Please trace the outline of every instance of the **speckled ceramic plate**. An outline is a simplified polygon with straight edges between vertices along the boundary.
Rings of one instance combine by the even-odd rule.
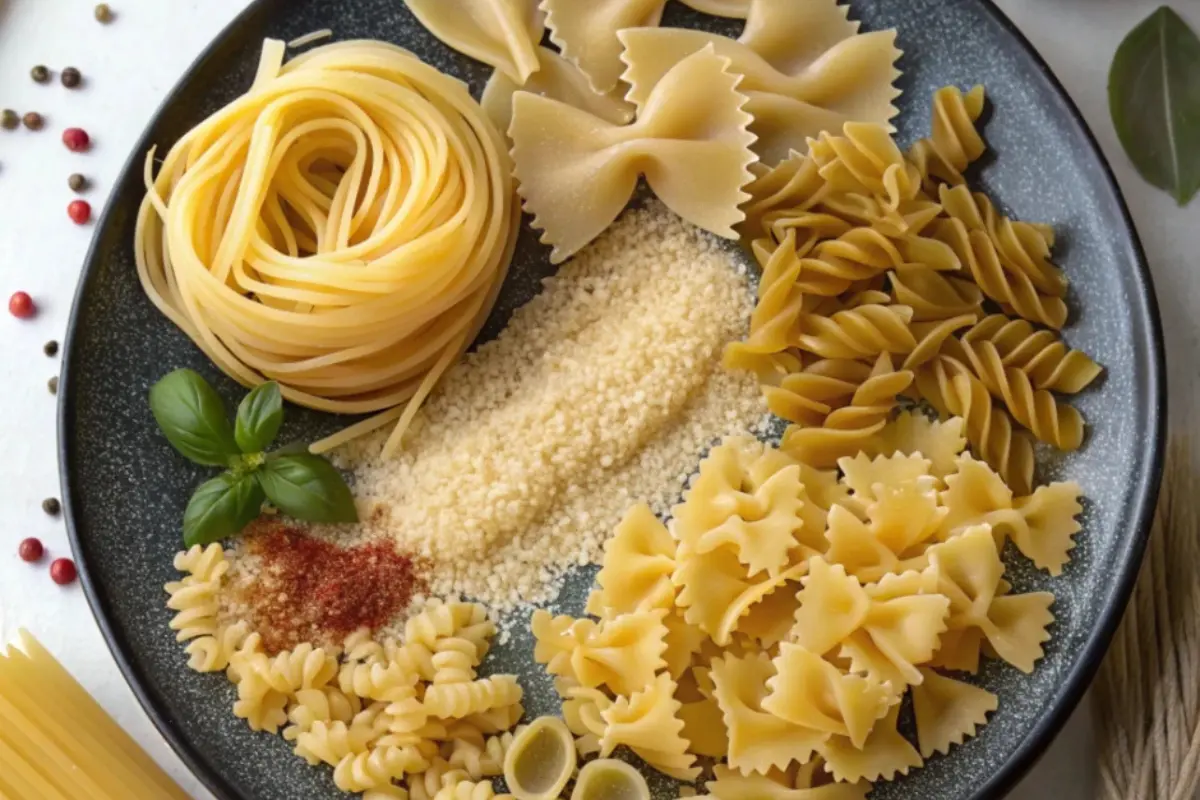
[[[1000,708],[980,735],[897,783],[879,787],[872,797],[951,800],[1000,796],[1031,765],[1077,702],[1098,665],[1134,581],[1157,491],[1165,410],[1161,335],[1149,275],[1134,231],[1111,174],[1077,111],[1041,60],[999,12],[984,0],[852,0],[853,12],[869,30],[897,26],[904,55],[902,138],[908,142],[927,131],[930,95],[941,85],[985,83],[994,109],[985,125],[993,155],[978,179],[1006,210],[1022,218],[1052,222],[1060,235],[1059,259],[1070,277],[1073,322],[1065,335],[1107,367],[1105,377],[1077,401],[1092,427],[1082,451],[1041,465],[1043,475],[1076,478],[1086,491],[1085,528],[1066,574],[1056,581],[1018,566],[1009,575],[1020,591],[1048,589],[1057,594],[1052,641],[1032,677],[991,661],[978,679],[1001,695]],[[220,799],[337,798],[328,770],[305,767],[281,738],[252,732],[229,712],[234,690],[221,675],[192,674],[168,627],[162,584],[175,577],[171,564],[186,498],[203,475],[169,450],[156,433],[145,399],[149,385],[170,369],[187,366],[206,374],[232,403],[240,390],[214,370],[190,342],[150,306],[136,280],[131,244],[139,201],[143,153],[154,143],[163,147],[248,87],[263,37],[290,38],[328,27],[340,38],[378,37],[401,44],[481,91],[489,70],[441,45],[418,25],[399,0],[261,0],[235,21],[179,84],[135,151],[99,229],[76,298],[62,376],[60,427],[63,491],[70,534],[89,600],[116,658],[140,700],[172,746]],[[549,269],[544,252],[526,228],[499,306],[482,335],[494,335],[512,309],[528,299]],[[551,686],[532,661],[528,634],[497,650],[495,660],[523,677],[533,714],[556,709]],[[328,416],[292,409],[284,437],[310,439],[343,423]],[[735,23],[699,16],[672,2],[665,23],[737,31]],[[589,575],[579,575],[564,592],[561,609],[579,614]]]

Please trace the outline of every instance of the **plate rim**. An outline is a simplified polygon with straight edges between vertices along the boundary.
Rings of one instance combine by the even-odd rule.
[[[1123,220],[1126,244],[1134,257],[1136,282],[1147,325],[1145,340],[1139,343],[1149,349],[1142,388],[1148,389],[1147,428],[1153,432],[1144,471],[1134,489],[1132,501],[1136,506],[1125,558],[1115,574],[1114,592],[1063,678],[1047,709],[1013,753],[971,793],[972,800],[1001,797],[1008,793],[1044,754],[1082,699],[1097,671],[1127,607],[1140,570],[1161,483],[1165,451],[1167,408],[1165,350],[1161,316],[1148,260],[1127,203],[1105,153],[1071,95],[1034,45],[993,0],[975,0],[982,10],[994,19],[1026,54],[1061,102],[1074,128],[1092,150]],[[75,489],[70,462],[75,423],[71,397],[75,343],[80,323],[80,306],[100,256],[102,235],[119,211],[110,201],[99,218],[76,285],[64,339],[57,413],[57,449],[64,521],[69,542],[89,608],[120,671],[140,705],[164,740],[189,770],[219,800],[242,800],[239,792],[212,761],[182,736],[141,670],[135,666],[129,641],[111,625],[107,603],[85,560],[75,517]],[[286,6],[286,0],[254,0],[217,33],[181,75],[156,108],[112,186],[110,198],[133,176],[140,175],[145,152],[155,143],[153,135],[164,115],[178,103],[192,74],[212,61],[241,27],[278,6]]]

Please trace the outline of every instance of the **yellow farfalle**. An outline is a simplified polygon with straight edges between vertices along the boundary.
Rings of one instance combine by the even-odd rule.
[[[898,773],[906,776],[911,768],[924,764],[920,754],[896,729],[900,707],[896,704],[886,716],[876,724],[862,747],[856,747],[847,737],[833,736],[817,748],[826,763],[826,769],[838,781],[855,782],[882,779],[890,780]]]
[[[594,607],[589,599],[589,611],[604,618],[640,610],[673,609],[675,589],[671,579],[675,566],[676,543],[663,524],[645,503],[638,503],[629,509],[609,540],[605,543],[602,567],[595,579],[600,588]]]
[[[607,726],[600,740],[601,757],[607,757],[619,744],[629,746],[653,767],[682,780],[694,780],[699,774],[699,768],[693,766],[695,756],[688,753],[688,741],[681,736],[684,724],[678,713],[682,705],[674,697],[676,685],[669,675],[663,673],[627,698],[620,697],[608,708],[600,713]]]
[[[800,646],[784,642],[778,655],[772,660],[777,674],[766,682],[770,693],[761,702],[765,710],[795,724],[836,735],[847,736],[856,747],[862,747],[875,722],[885,715],[894,697],[891,687],[870,678],[844,673],[834,665]]]
[[[918,410],[910,410],[902,412],[882,429],[868,451],[872,456],[891,456],[896,454],[921,456],[930,462],[929,473],[941,479],[956,470],[956,459],[966,446],[966,439],[963,432],[963,419],[956,417],[943,422],[930,418]]]
[[[939,674],[930,669],[921,669],[924,680],[913,688],[913,706],[921,755],[927,759],[936,752],[947,753],[951,745],[960,744],[967,738],[975,734],[976,728],[987,723],[987,714],[998,709],[998,697],[986,690]]]

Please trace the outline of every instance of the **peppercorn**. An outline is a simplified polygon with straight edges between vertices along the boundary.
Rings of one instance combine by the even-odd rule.
[[[45,83],[49,81],[50,77],[50,71],[45,65],[37,65],[32,68],[30,73],[33,80],[38,83]]]
[[[15,130],[20,124],[20,117],[14,109],[4,109],[0,118],[0,125],[6,130]]]
[[[44,344],[43,349],[44,354],[49,357],[53,357],[58,353],[59,347],[59,343],[55,340],[49,340]]]
[[[95,19],[102,24],[107,24],[112,21],[114,15],[109,5],[105,3],[101,3],[96,6],[94,10]]]
[[[33,317],[36,312],[36,307],[31,297],[27,292],[21,291],[17,291],[10,296],[8,307],[11,315],[20,319],[27,319]]]
[[[59,558],[52,562],[50,569],[50,575],[52,580],[57,584],[61,586],[69,585],[75,581],[77,577],[77,570],[73,561],[66,558]]]
[[[77,199],[68,204],[67,212],[72,221],[79,225],[86,224],[91,218],[92,211],[90,204],[83,200]]]
[[[77,153],[84,152],[90,148],[90,137],[84,129],[80,128],[74,127],[64,130],[62,136],[62,140],[65,146],[70,150]]]
[[[82,192],[88,188],[88,180],[83,174],[76,173],[69,176],[68,181],[68,185],[71,190],[77,192]]]
[[[74,67],[66,67],[61,71],[60,80],[63,86],[67,88],[72,89],[79,87],[82,82],[82,75],[78,69]]]
[[[31,563],[38,561],[44,556],[44,547],[40,540],[34,537],[30,537],[21,541],[19,545],[18,552],[19,557],[24,561]]]
[[[42,501],[42,508],[45,513],[51,516],[56,516],[60,513],[61,509],[60,501],[57,498],[51,497]]]
[[[27,129],[35,131],[41,130],[44,124],[44,119],[40,113],[31,111],[26,113],[22,119],[23,123]]]
[[[48,380],[47,385],[50,394],[55,395],[57,394],[59,381],[57,376],[53,376]]]

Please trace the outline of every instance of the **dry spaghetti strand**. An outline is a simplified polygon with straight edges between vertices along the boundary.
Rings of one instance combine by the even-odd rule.
[[[187,133],[167,154],[155,177],[153,151],[146,161],[147,194],[139,214],[136,238],[137,271],[148,297],[227,374],[247,386],[276,379],[288,399],[305,406],[340,413],[383,413],[375,421],[352,428],[325,444],[334,445],[359,432],[400,418],[403,426],[439,378],[469,344],[491,308],[510,261],[519,219],[504,141],[463,85],[396,46],[368,40],[320,46],[283,64],[284,43],[268,39],[251,90]]]
[[[1200,488],[1189,440],[1173,440],[1168,449],[1161,492],[1147,551],[1133,598],[1097,678],[1094,697],[1102,792],[1107,800],[1192,800],[1200,783],[1200,657],[1200,574],[1195,571],[1200,559],[1200,532],[1193,500]]]

